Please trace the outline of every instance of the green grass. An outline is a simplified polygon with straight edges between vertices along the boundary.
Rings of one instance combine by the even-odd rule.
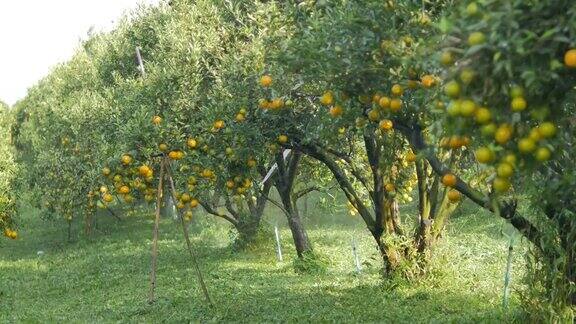
[[[316,250],[329,260],[327,273],[302,276],[294,272],[291,261],[295,256],[289,231],[284,225],[281,232],[285,261],[277,263],[273,242],[254,251],[234,253],[230,250],[228,227],[221,223],[215,224],[208,216],[198,215],[194,221],[208,226],[194,225],[191,231],[211,295],[217,306],[212,310],[204,303],[186,252],[180,228],[168,218],[162,222],[158,271],[157,302],[149,306],[146,301],[148,291],[152,224],[151,213],[141,213],[128,217],[120,224],[106,215],[99,215],[98,229],[90,239],[77,233],[73,243],[67,243],[64,222],[42,221],[31,212],[21,218],[21,240],[0,244],[0,322],[205,322],[395,322],[483,322],[518,321],[519,311],[517,296],[513,290],[510,309],[504,311],[501,306],[507,242],[499,233],[502,223],[489,214],[461,215],[454,219],[435,254],[435,261],[426,278],[413,282],[402,280],[383,280],[379,274],[380,263],[371,239],[358,220],[349,218],[341,223],[321,224],[309,221],[309,234]],[[352,236],[357,238],[363,267],[363,274],[355,274],[350,245]],[[523,266],[523,256],[516,252],[514,259],[512,288],[520,288]],[[73,231],[78,233],[80,225]]]

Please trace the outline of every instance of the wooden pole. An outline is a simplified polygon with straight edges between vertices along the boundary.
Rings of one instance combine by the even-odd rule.
[[[160,163],[160,168],[159,181],[156,200],[157,204],[155,214],[155,219],[153,231],[152,254],[151,266],[150,281],[150,289],[148,301],[149,305],[153,303],[155,299],[156,273],[157,265],[159,227],[160,217],[160,202],[162,197],[162,193],[164,173],[164,168],[165,162],[163,157]]]
[[[140,48],[141,47],[136,47],[136,55],[138,63],[138,68],[143,78],[144,77],[146,76],[145,70],[141,53]]]
[[[209,294],[207,287],[204,281],[203,277],[197,258],[196,254],[192,248],[190,238],[181,209],[177,213],[180,220],[188,252],[189,252],[199,283],[201,287],[205,298],[209,305],[212,307],[214,306]],[[177,200],[176,195],[176,191],[174,181],[171,174],[169,169],[167,172],[167,178],[168,178],[172,193],[172,198],[175,202]]]

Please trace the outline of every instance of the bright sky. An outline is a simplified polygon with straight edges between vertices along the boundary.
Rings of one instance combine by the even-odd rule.
[[[25,97],[28,88],[32,86],[43,77],[47,75],[55,64],[66,61],[72,56],[81,39],[86,39],[87,31],[93,26],[96,31],[110,30],[126,11],[135,8],[140,4],[158,4],[160,0],[0,0],[0,99],[10,105]]]

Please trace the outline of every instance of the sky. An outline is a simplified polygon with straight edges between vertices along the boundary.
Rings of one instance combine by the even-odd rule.
[[[88,31],[92,27],[97,31],[110,31],[125,12],[135,8],[140,4],[158,4],[160,0],[0,0],[0,100],[12,105],[18,100],[25,97],[28,89],[49,73],[52,67],[71,58],[82,39],[86,39]]]

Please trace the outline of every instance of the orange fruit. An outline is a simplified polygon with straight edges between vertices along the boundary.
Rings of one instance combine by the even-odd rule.
[[[385,120],[380,121],[379,126],[382,131],[390,131],[393,127],[393,123],[392,121],[388,119],[383,119]]]
[[[225,122],[222,120],[218,120],[214,122],[213,127],[213,128],[219,130],[217,129],[221,129],[225,127]]]
[[[159,150],[163,152],[167,151],[168,150],[168,146],[166,144],[162,143],[160,144],[159,145]]]
[[[576,49],[571,49],[567,51],[564,56],[564,64],[569,68],[576,68]]]
[[[481,32],[474,32],[470,34],[468,38],[468,44],[471,46],[481,45],[481,44],[485,43],[486,39],[486,36]]]
[[[186,143],[187,143],[187,146],[191,149],[196,149],[198,144],[197,140],[193,138],[189,138]]]
[[[450,202],[455,203],[461,200],[461,195],[459,191],[452,189],[448,191],[448,198]]]
[[[245,119],[245,115],[240,113],[239,113],[235,116],[235,120],[238,122],[243,122]]]
[[[161,117],[156,115],[156,117],[155,115],[152,119],[152,123],[155,125],[159,125],[162,121],[162,118]]]
[[[524,153],[528,153],[533,152],[536,148],[536,142],[530,138],[522,138],[518,143],[518,148],[520,152]]]
[[[525,110],[527,106],[527,104],[526,100],[522,97],[517,97],[513,99],[511,103],[511,110],[517,112]]]
[[[379,113],[378,110],[374,109],[373,109],[368,112],[368,119],[373,122],[378,121],[379,117]]]
[[[273,81],[272,77],[268,75],[264,75],[260,78],[260,82],[261,86],[266,87],[272,86],[271,85]]]
[[[545,147],[541,147],[537,149],[535,153],[535,157],[537,161],[542,162],[548,161],[551,157],[551,153],[549,149]]]
[[[191,208],[195,208],[199,205],[199,201],[196,199],[194,198],[190,200],[190,206]]]
[[[446,95],[452,98],[456,98],[459,97],[461,89],[460,90],[460,85],[455,81],[454,80],[447,83],[444,88],[444,91]]]
[[[102,174],[105,176],[106,176],[110,175],[111,171],[108,167],[104,167],[102,170]]]
[[[475,113],[475,119],[477,123],[481,124],[485,124],[491,121],[492,115],[489,109],[484,107],[480,107],[482,108],[478,108]]]
[[[119,193],[124,194],[126,194],[130,192],[130,188],[128,186],[124,185],[119,188]]]
[[[406,154],[406,161],[409,162],[415,162],[417,158],[417,155],[411,151]]]
[[[504,124],[499,126],[494,135],[495,139],[498,144],[505,144],[511,139],[512,135],[512,128],[509,124]]]
[[[450,173],[446,173],[442,178],[442,182],[445,186],[449,187],[453,187],[456,185],[457,181],[457,180],[456,176]]]
[[[226,183],[226,187],[229,189],[231,189],[235,187],[235,184],[233,180],[228,180]]]
[[[284,144],[288,142],[288,137],[285,135],[281,135],[278,137],[278,141],[280,144]]]
[[[147,165],[143,165],[138,168],[139,175],[140,174],[142,176],[147,176],[151,170]]]
[[[396,84],[392,86],[391,91],[392,95],[396,96],[400,96],[402,95],[404,90],[403,89],[401,85],[397,84]]]
[[[111,194],[107,193],[106,192],[103,196],[103,200],[106,202],[108,202],[108,203],[113,201],[113,196]]]
[[[498,177],[503,178],[509,178],[513,175],[514,171],[514,169],[512,165],[506,162],[503,162],[499,164],[496,171],[497,171],[497,173]]]
[[[331,91],[327,91],[322,95],[320,99],[320,103],[325,106],[329,106],[333,104],[334,103],[334,99],[333,95]]]
[[[394,184],[390,183],[388,183],[385,185],[385,189],[387,192],[391,192],[395,191],[395,187]]]
[[[492,162],[494,159],[494,153],[490,148],[486,147],[480,147],[475,151],[475,155],[478,162],[485,164]]]
[[[435,78],[431,75],[424,75],[423,77],[422,75],[421,81],[422,85],[426,88],[430,88],[434,86],[436,83],[436,82]]]
[[[132,157],[130,155],[126,154],[124,154],[123,156],[122,154],[121,160],[122,164],[127,165],[131,164],[132,160]]]
[[[340,117],[343,113],[343,109],[340,105],[336,105],[332,107],[331,107],[329,111],[329,114],[334,118]]]
[[[493,187],[496,192],[501,193],[507,192],[511,187],[509,180],[502,178],[496,177],[493,182]]]
[[[248,159],[247,163],[248,167],[252,168],[256,166],[257,163],[256,160],[252,159],[251,157],[250,159]]]
[[[556,134],[557,130],[556,126],[551,122],[543,122],[538,128],[538,130],[540,134],[543,138],[550,138],[554,136]]]
[[[381,108],[386,109],[390,107],[391,102],[390,98],[389,98],[385,96],[383,98],[382,96],[378,102],[378,103]]]
[[[390,105],[390,109],[392,112],[396,112],[400,110],[402,106],[402,100],[397,98],[395,98],[391,100]]]

